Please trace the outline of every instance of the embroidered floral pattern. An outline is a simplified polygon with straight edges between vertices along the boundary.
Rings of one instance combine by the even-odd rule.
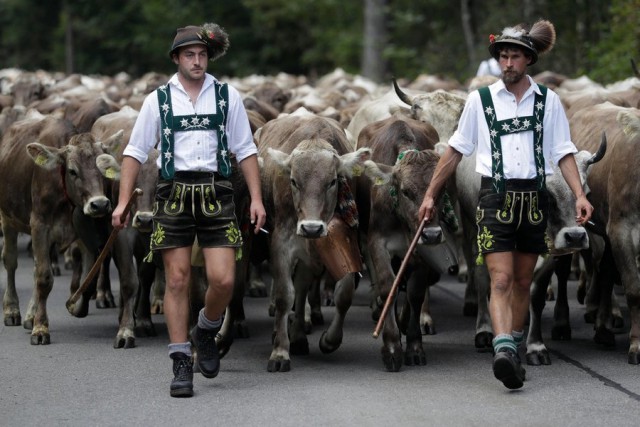
[[[158,224],[155,229],[151,237],[151,239],[152,247],[160,245],[164,241],[165,237],[165,232],[164,228],[160,225]]]
[[[234,222],[230,222],[228,225],[226,232],[226,236],[229,242],[230,243],[234,244],[239,242],[241,238],[241,234],[239,229],[236,226]]]

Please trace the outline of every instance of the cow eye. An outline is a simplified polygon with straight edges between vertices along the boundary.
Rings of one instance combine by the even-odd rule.
[[[407,189],[402,189],[402,191],[401,191],[404,196],[408,198],[411,198],[411,192]]]
[[[336,184],[337,180],[335,179],[334,179],[329,183],[328,187],[329,189],[334,187]]]
[[[290,180],[292,186],[297,189],[298,189],[298,187],[296,181],[293,179]]]

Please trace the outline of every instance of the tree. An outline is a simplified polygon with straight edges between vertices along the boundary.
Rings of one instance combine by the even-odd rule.
[[[387,43],[387,29],[386,14],[387,0],[365,0],[364,15],[363,50],[363,56],[361,69],[363,76],[380,83],[387,72],[387,64],[383,54],[384,52],[384,47]]]

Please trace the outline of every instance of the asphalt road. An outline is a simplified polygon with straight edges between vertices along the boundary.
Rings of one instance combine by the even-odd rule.
[[[172,374],[166,346],[168,341],[163,315],[154,315],[158,338],[137,338],[135,349],[112,349],[112,343],[117,331],[117,309],[96,309],[93,302],[88,317],[76,320],[65,310],[71,272],[65,271],[57,278],[48,303],[51,337],[51,345],[31,346],[27,329],[0,325],[0,426],[79,426],[164,425],[269,426],[474,426],[499,425],[638,426],[640,418],[640,367],[627,364],[628,334],[616,335],[617,348],[603,351],[593,343],[593,328],[582,320],[584,309],[575,299],[575,281],[569,284],[573,341],[553,342],[550,336],[553,302],[548,303],[544,317],[544,339],[552,351],[552,366],[527,367],[527,380],[522,390],[509,391],[491,375],[491,355],[474,351],[475,319],[461,316],[464,286],[448,276],[432,289],[432,310],[438,334],[423,337],[428,360],[427,366],[405,367],[398,373],[385,372],[380,355],[381,340],[372,339],[374,324],[370,316],[368,282],[361,283],[347,317],[342,348],[330,355],[321,354],[317,344],[322,329],[315,329],[309,337],[311,354],[292,358],[290,373],[268,373],[266,367],[271,348],[272,319],[267,314],[267,298],[246,298],[246,310],[251,338],[237,339],[223,361],[219,377],[209,380],[197,374],[194,380],[195,396],[190,399],[173,399],[168,394]],[[26,239],[21,239],[18,278],[20,303],[23,318],[31,291],[33,263],[26,255]],[[326,320],[333,316],[333,308],[325,307],[323,312]],[[0,288],[4,294],[6,279],[1,267]],[[113,271],[112,280],[117,297],[117,275]],[[623,311],[627,328],[629,320],[625,304]]]

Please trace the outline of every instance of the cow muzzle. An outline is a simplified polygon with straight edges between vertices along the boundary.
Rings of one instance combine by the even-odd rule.
[[[111,203],[107,197],[103,196],[91,197],[84,205],[83,210],[84,214],[91,217],[103,217],[111,212]]]
[[[134,216],[132,222],[132,227],[136,229],[140,232],[147,233],[151,233],[153,228],[153,223],[152,218],[153,220],[152,212],[148,211],[137,211]]]
[[[589,247],[589,239],[585,228],[577,226],[572,227],[564,227],[558,233],[554,241],[554,248],[550,251],[553,253],[568,253],[590,248]]]
[[[325,222],[316,220],[307,220],[298,222],[296,233],[299,236],[307,238],[316,238],[323,237],[327,235],[327,225]]]
[[[422,231],[419,243],[427,245],[433,245],[443,243],[445,239],[443,232],[440,226],[434,226],[430,227],[424,227]]]

